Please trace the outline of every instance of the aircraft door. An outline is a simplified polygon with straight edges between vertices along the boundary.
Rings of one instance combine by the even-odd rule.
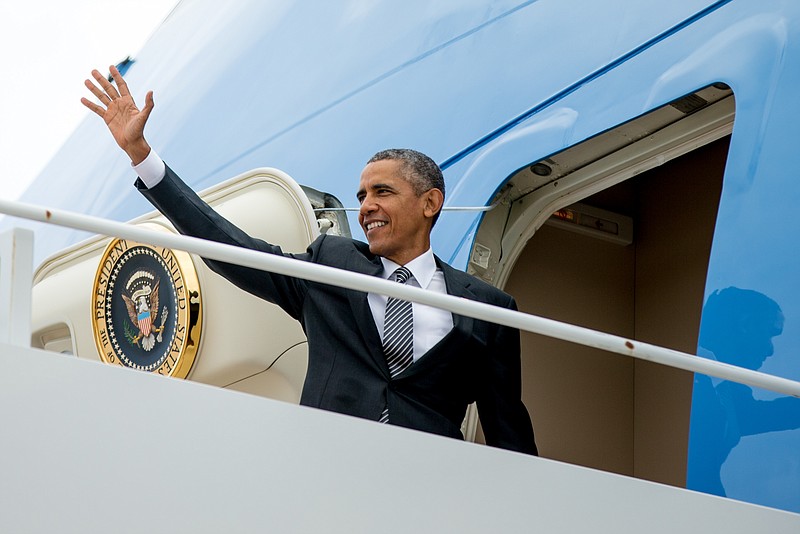
[[[143,244],[97,236],[50,257],[36,270],[33,292],[33,347],[190,380],[298,403],[307,364],[306,340],[300,325],[278,307],[242,291],[212,271],[197,256]],[[252,236],[279,245],[286,252],[301,252],[320,234],[320,226],[328,233],[350,235],[347,221],[341,212],[325,210],[342,206],[332,196],[300,187],[290,176],[273,168],[255,169],[201,192],[200,196],[217,211]],[[171,225],[156,211],[131,222],[157,230],[175,232]]]

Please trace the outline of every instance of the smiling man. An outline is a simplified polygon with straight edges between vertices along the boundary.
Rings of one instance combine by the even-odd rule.
[[[451,437],[463,439],[460,428],[468,404],[476,401],[487,444],[526,453],[537,454],[530,418],[521,400],[519,334],[517,330],[372,293],[368,294],[205,259],[211,268],[242,289],[278,305],[301,323],[308,339],[309,363],[300,404]],[[154,106],[152,92],[147,93],[144,109],[138,110],[120,73],[111,66],[116,88],[96,70],[85,84],[101,104],[82,99],[83,104],[104,119],[117,144],[128,154],[139,178],[135,183],[144,196],[172,222],[180,233],[379,277],[516,310],[516,304],[509,295],[439,260],[430,249],[430,233],[443,205],[445,186],[440,168],[426,155],[407,149],[388,149],[373,156],[363,170],[357,194],[360,204],[359,221],[369,244],[343,237],[322,235],[301,254],[285,254],[276,246],[249,236],[206,205],[154,152],[144,138],[144,127]]]
[[[390,259],[401,266],[430,249],[430,232],[438,217],[444,200],[444,181],[438,166],[424,154],[406,149],[390,149],[378,153],[370,159],[362,173],[357,198],[360,204],[359,222],[365,232],[372,253]],[[414,217],[415,214],[422,214],[422,218]]]

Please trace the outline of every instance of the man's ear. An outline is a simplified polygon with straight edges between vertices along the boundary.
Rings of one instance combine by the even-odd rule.
[[[425,198],[424,213],[426,217],[433,218],[442,208],[444,196],[440,189],[432,188],[423,194]]]

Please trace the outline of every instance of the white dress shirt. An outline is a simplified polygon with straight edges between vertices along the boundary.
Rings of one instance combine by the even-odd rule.
[[[448,311],[412,302],[413,318],[413,333],[414,339],[413,356],[415,362],[449,333],[454,324],[452,314]],[[446,288],[442,270],[437,268],[431,248],[405,265],[413,275],[405,284],[445,294]],[[133,168],[147,188],[155,187],[165,176],[165,164],[152,148],[147,157]],[[368,301],[375,324],[382,341],[384,326],[386,305],[388,298],[384,295],[368,293]],[[387,280],[400,265],[381,256],[384,271],[379,275]]]
[[[150,152],[146,158],[137,165],[132,165],[133,169],[137,174],[148,189],[157,185],[163,178],[166,172],[165,165],[162,159],[156,153],[151,147]]]
[[[413,356],[415,362],[442,339],[453,327],[453,321],[452,314],[448,311],[412,302],[413,320]],[[405,284],[444,294],[446,290],[444,276],[442,270],[437,268],[431,248],[404,266],[411,271],[412,276]],[[368,301],[378,332],[383,340],[383,335],[387,297],[376,293],[368,293]],[[388,279],[400,265],[381,256],[383,267],[381,275],[384,279]]]

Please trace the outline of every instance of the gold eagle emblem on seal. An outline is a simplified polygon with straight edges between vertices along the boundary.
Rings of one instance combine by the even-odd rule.
[[[196,270],[190,256],[186,253],[123,239],[114,239],[106,248],[100,260],[93,286],[92,309],[94,339],[102,361],[108,363],[184,379],[189,373],[197,355],[202,323],[202,302]]]

